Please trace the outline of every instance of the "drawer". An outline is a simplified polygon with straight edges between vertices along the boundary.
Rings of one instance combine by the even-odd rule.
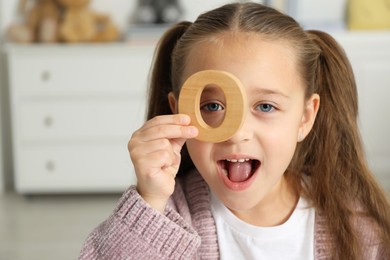
[[[147,84],[147,78],[152,59],[153,51],[153,47],[135,48],[123,48],[119,51],[111,48],[103,49],[92,51],[87,47],[75,50],[71,48],[57,47],[59,48],[48,52],[43,55],[42,51],[38,51],[34,48],[30,48],[29,51],[14,51],[10,53],[8,57],[9,63],[9,77],[12,88],[22,94],[38,94],[47,95],[69,93],[73,94],[94,92],[99,93],[103,93],[107,92],[111,93],[116,91],[129,93],[136,92],[145,92]]]
[[[96,191],[119,192],[123,192],[127,187],[136,182],[126,144],[119,143],[107,145],[85,145],[43,146],[24,146],[20,151],[15,165],[16,169],[15,183],[18,191],[23,193],[34,192],[91,192]]]
[[[112,138],[127,138],[131,136],[132,132],[140,127],[144,123],[145,107],[145,102],[142,98],[128,100],[124,99],[114,100],[109,100],[68,101],[64,100],[54,101],[44,101],[38,102],[30,101],[21,103],[18,111],[17,124],[14,128],[18,133],[19,139],[22,143],[26,141],[55,141],[66,142],[70,141],[105,140]]]

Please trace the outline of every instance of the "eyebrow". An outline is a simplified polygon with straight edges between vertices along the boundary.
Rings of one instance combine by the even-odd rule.
[[[288,98],[290,97],[286,94],[280,91],[275,90],[271,89],[260,88],[262,89],[257,89],[253,90],[256,94],[267,95],[275,95],[280,96],[284,98]]]
[[[280,91],[266,88],[255,88],[251,90],[249,90],[252,95],[252,93],[255,95],[272,95],[279,96],[286,99],[290,98],[288,95]],[[203,90],[202,94],[212,94],[219,91],[219,86],[218,86],[214,84],[211,84],[206,87]]]

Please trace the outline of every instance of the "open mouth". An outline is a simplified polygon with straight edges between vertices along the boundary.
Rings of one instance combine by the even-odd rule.
[[[228,159],[219,161],[219,163],[222,169],[224,175],[227,176],[230,181],[236,183],[243,182],[249,179],[257,170],[260,166],[260,164],[261,164],[259,160],[253,159],[241,158],[243,159]]]

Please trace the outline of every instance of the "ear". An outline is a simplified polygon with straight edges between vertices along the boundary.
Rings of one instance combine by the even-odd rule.
[[[299,142],[303,141],[306,136],[308,135],[311,130],[313,126],[319,109],[320,103],[320,97],[319,95],[315,93],[305,102],[305,106],[304,111],[299,129],[297,138],[298,142]]]
[[[170,108],[173,114],[177,114],[178,112],[178,102],[173,92],[169,92],[168,96],[168,100],[169,102]]]

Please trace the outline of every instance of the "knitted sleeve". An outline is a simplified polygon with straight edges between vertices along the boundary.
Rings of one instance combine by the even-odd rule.
[[[80,253],[79,259],[108,259],[112,260],[121,259],[190,259],[195,258],[197,250],[200,245],[200,238],[193,228],[183,220],[183,218],[174,210],[167,208],[164,215],[149,207],[140,196],[136,190],[135,186],[131,186],[122,196],[117,207],[112,215],[95,229],[88,237]]]
[[[363,255],[362,259],[385,260],[390,259],[390,249],[385,247],[380,235],[380,228],[378,224],[374,220],[367,216],[363,214],[355,216],[353,220],[353,224],[357,232],[358,239],[360,240],[362,249]]]

